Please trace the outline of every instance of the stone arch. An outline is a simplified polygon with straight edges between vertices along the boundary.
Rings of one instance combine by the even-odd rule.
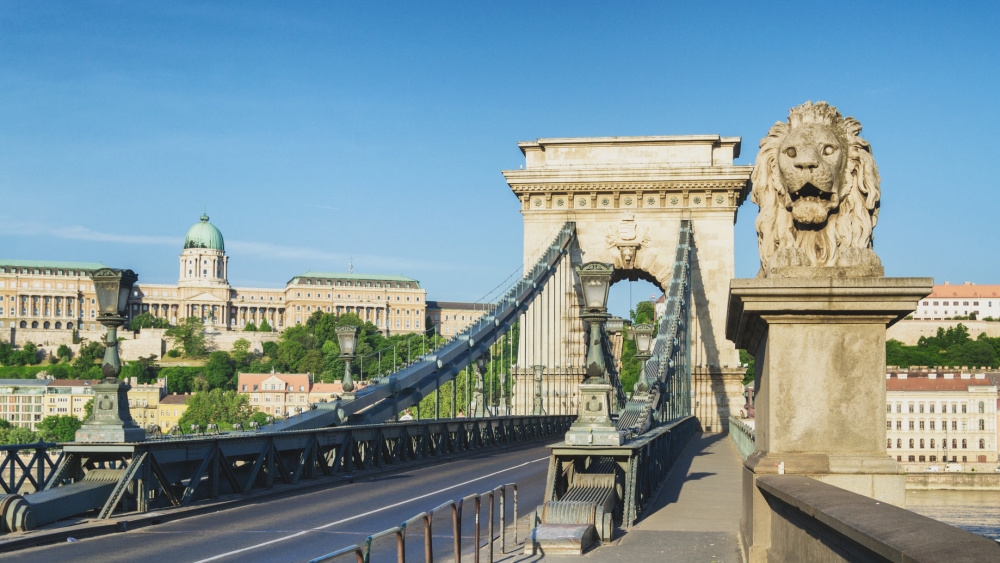
[[[729,282],[735,275],[733,228],[737,210],[748,194],[751,166],[734,166],[733,159],[739,155],[740,138],[711,135],[676,137],[617,137],[541,140],[518,143],[527,160],[524,169],[502,172],[519,201],[524,223],[524,264],[533,264],[554,237],[554,232],[567,221],[576,222],[577,246],[572,253],[572,264],[594,261],[613,263],[616,269],[614,282],[634,276],[665,288],[672,275],[681,220],[691,220],[695,250],[692,260],[692,357],[696,412],[703,431],[717,432],[726,430],[730,406],[737,410],[742,403],[742,379],[745,369],[740,367],[738,350],[725,337]],[[573,326],[567,333],[578,339],[583,339],[582,321]]]

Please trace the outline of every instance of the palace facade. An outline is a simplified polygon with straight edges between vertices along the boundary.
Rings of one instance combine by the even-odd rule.
[[[295,276],[282,288],[234,287],[228,281],[228,262],[222,233],[203,214],[198,222],[188,230],[178,261],[178,282],[174,284],[137,283],[130,298],[128,317],[148,313],[174,324],[186,317],[199,317],[206,326],[221,330],[242,330],[249,322],[259,326],[266,320],[273,330],[280,331],[289,326],[301,324],[316,311],[340,314],[353,313],[389,333],[410,333],[425,330],[426,292],[417,280],[401,276],[326,272],[308,272]],[[61,331],[98,330],[96,296],[89,276],[104,264],[92,263],[0,260],[0,329],[31,329]]]

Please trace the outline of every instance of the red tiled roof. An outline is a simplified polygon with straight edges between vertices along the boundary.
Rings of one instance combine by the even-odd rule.
[[[886,380],[886,385],[887,391],[967,391],[969,386],[988,386],[993,385],[990,379],[961,379],[957,376],[953,379],[947,379],[940,376],[934,379],[924,377],[909,377],[905,379],[899,379],[895,377]]]
[[[965,284],[959,285],[942,284],[934,286],[931,294],[927,298],[984,298],[991,297],[995,298],[1000,297],[1000,285],[985,285]]]
[[[264,381],[272,377],[276,377],[285,383],[285,385],[293,385],[296,389],[300,386],[308,387],[310,385],[309,374],[295,374],[273,373],[258,374],[238,373],[238,388],[242,389],[243,384],[248,385],[248,389],[252,389],[252,385],[260,385]]]
[[[193,395],[186,394],[184,395],[168,395],[160,400],[160,404],[186,404],[187,401],[190,400]]]

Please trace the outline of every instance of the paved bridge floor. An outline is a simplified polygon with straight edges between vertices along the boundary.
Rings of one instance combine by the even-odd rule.
[[[741,563],[738,535],[741,504],[741,476],[742,462],[730,439],[725,434],[696,434],[671,474],[648,515],[614,545],[603,546],[589,552],[582,558],[595,563],[657,563],[672,562],[695,563]],[[536,555],[517,558],[517,563],[535,563],[541,560],[562,561],[582,561],[579,556]]]

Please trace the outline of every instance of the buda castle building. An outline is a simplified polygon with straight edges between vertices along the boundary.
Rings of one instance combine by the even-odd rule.
[[[259,326],[265,321],[275,331],[303,323],[316,311],[339,314],[353,313],[391,334],[420,332],[424,330],[426,292],[417,280],[401,276],[347,273],[309,272],[293,277],[283,288],[255,288],[231,286],[228,279],[228,262],[222,234],[203,214],[198,222],[188,230],[179,259],[177,284],[157,284],[137,283],[130,298],[128,317],[148,313],[174,324],[187,317],[200,318],[206,326],[220,330],[242,330],[249,322]],[[98,331],[96,296],[89,275],[105,265],[94,263],[0,260],[0,328],[63,331]]]

